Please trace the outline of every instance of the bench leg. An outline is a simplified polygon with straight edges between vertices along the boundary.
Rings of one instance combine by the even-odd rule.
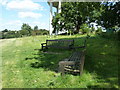
[[[44,52],[49,48],[44,46],[44,48],[42,45],[42,51]]]
[[[73,61],[60,61],[59,64],[59,73],[60,71],[62,76],[63,75],[65,74],[65,67],[69,65],[75,65],[75,62]],[[65,60],[67,60],[66,58]]]
[[[84,61],[85,57],[84,55],[81,59],[80,71],[80,75],[82,75],[84,65]]]
[[[60,71],[61,75],[64,75],[65,74],[64,70],[65,66],[63,63],[59,63],[59,73]]]
[[[42,46],[42,51],[43,49],[43,44]]]
[[[65,65],[60,65],[59,67],[59,71],[63,77],[64,73],[65,75],[64,66]]]
[[[44,47],[42,43],[42,50],[44,50]]]

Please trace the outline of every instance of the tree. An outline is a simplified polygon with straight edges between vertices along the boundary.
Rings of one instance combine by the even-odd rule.
[[[34,30],[38,30],[38,26],[36,26],[38,25],[34,26]]]
[[[107,28],[111,28],[117,25],[118,26],[120,26],[120,10],[119,12],[120,8],[120,1],[115,3],[108,2],[104,3],[104,13],[103,11],[101,17],[101,21],[103,21],[103,24],[102,22],[103,26],[105,26]]]
[[[69,31],[71,29],[73,32],[78,33],[80,28],[80,25],[86,22],[88,19],[89,17],[89,21],[96,21],[94,20],[99,19],[99,15],[100,16],[102,11],[101,7],[100,2],[92,3],[94,2],[64,2],[62,5],[62,12],[58,14],[55,14],[54,18],[53,16],[53,20],[52,24],[54,28],[54,30],[60,30],[64,29]],[[61,23],[58,23],[59,22]]]
[[[88,25],[89,24],[82,24],[81,27],[80,32],[81,30],[82,34],[87,33],[87,34],[91,31]]]
[[[22,36],[27,36],[31,33],[27,30],[21,30],[19,31]]]
[[[32,27],[27,24],[23,23],[22,28],[21,26],[22,33],[23,35],[23,33],[28,35],[29,37],[31,34],[32,28],[30,28]]]
[[[8,32],[8,29],[6,29],[1,32]]]
[[[3,37],[3,32],[0,31],[0,39],[4,38]]]
[[[2,32],[2,39],[7,38],[15,38],[20,37],[18,35],[20,34],[17,34],[17,31],[10,31],[10,30],[7,32]]]

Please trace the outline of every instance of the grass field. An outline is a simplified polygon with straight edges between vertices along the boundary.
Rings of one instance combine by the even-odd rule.
[[[1,46],[0,44],[0,48],[2,48],[2,52],[0,52],[2,55],[2,67],[1,65],[2,71],[2,87],[5,88],[119,88],[118,83],[118,55],[119,57],[118,48],[118,41],[109,39],[102,38],[97,36],[98,37],[93,37],[88,39],[87,42],[87,47],[83,74],[82,76],[66,75],[62,77],[61,77],[60,73],[54,72],[57,70],[59,61],[69,56],[72,52],[73,51],[62,50],[55,54],[56,53],[44,53],[38,50],[33,50],[35,49],[39,49],[41,48],[40,44],[44,42],[45,42],[46,39],[65,39],[74,38],[75,40],[76,45],[80,44],[84,41],[85,37],[86,36],[74,35],[72,36],[59,36],[55,37],[43,36],[35,36],[13,39],[8,39],[0,40]]]

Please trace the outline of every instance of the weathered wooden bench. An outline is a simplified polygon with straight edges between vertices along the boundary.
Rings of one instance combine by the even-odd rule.
[[[42,43],[41,46],[42,46],[42,50],[50,48],[56,48],[61,49],[59,48],[64,49],[72,49],[74,45],[74,40],[73,39],[71,40],[46,40],[46,43]]]
[[[60,71],[63,76],[65,73],[79,74],[78,73],[81,75],[83,70],[85,55],[85,50],[81,51],[77,51],[72,54],[69,58],[65,59],[64,60],[59,62],[59,73]]]

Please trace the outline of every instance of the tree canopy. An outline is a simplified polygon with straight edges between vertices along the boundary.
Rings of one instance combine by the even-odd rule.
[[[96,22],[106,27],[114,27],[112,26],[118,25],[119,27],[120,19],[119,21],[120,17],[120,10],[119,12],[120,7],[118,6],[120,6],[120,2],[112,3],[110,3],[106,2],[108,3],[94,2],[66,2],[62,3],[62,9],[61,13],[55,13],[55,17],[54,15],[52,24],[54,29],[54,33],[56,30],[59,31],[63,30],[72,31],[70,32],[78,33],[80,29],[81,25],[85,23]]]
[[[38,30],[38,26],[36,26],[38,25],[34,26],[34,30]]]
[[[21,32],[26,34],[27,35],[31,35],[32,28],[30,28],[32,27],[27,24],[25,23],[24,22],[21,28],[22,31]]]
[[[95,21],[101,14],[101,6],[99,2],[98,3],[88,2],[66,2],[62,4],[62,12],[60,13],[56,13],[53,19],[53,23],[52,24],[54,28],[54,30],[56,29],[60,30],[64,29],[68,30],[72,30],[78,32],[80,28],[80,25],[85,22],[89,19],[91,21]],[[60,23],[57,22],[61,21],[60,22]]]
[[[21,30],[18,31],[14,30],[14,31],[6,29],[2,31],[0,31],[0,37],[1,35],[0,39],[13,38],[15,38],[27,36],[31,36],[32,34],[32,36],[39,35],[48,35],[49,33],[49,31],[45,29],[39,29],[37,25],[35,26],[34,26],[33,30],[29,24],[23,23],[22,27],[21,25]]]
[[[101,16],[101,21],[103,21],[103,26],[105,26],[107,28],[111,27],[109,28],[116,26],[116,25],[120,27],[120,2],[112,3],[107,3],[109,2],[105,3],[104,4],[104,11]]]

